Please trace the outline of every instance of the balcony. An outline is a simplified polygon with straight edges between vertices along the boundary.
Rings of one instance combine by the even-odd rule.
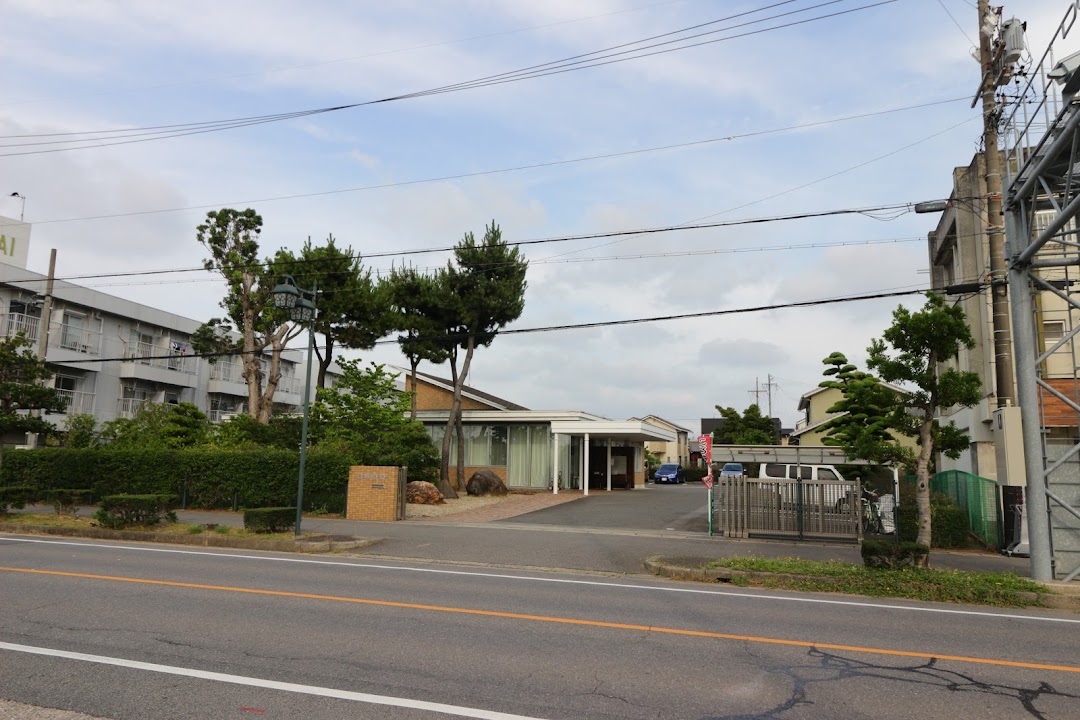
[[[155,404],[147,398],[121,398],[117,400],[117,416],[125,418],[134,418],[137,413],[142,406]]]
[[[56,389],[57,396],[60,397],[65,404],[66,408],[64,412],[67,414],[92,414],[94,403],[94,393],[74,390]]]
[[[247,397],[247,385],[243,375],[243,368],[241,364],[229,361],[219,361],[211,366],[209,392],[243,396]],[[303,382],[297,377],[282,374],[276,389],[275,398],[282,394],[300,395],[303,391]],[[263,367],[264,377],[268,372],[268,366]]]
[[[62,349],[90,355],[100,355],[102,336],[101,332],[66,323],[50,323],[49,347]]]
[[[36,344],[40,325],[40,318],[19,313],[8,313],[4,316],[3,329],[3,337],[7,338],[14,337],[20,333],[24,334],[31,341]]]
[[[180,355],[171,355],[168,350],[155,343],[135,342],[130,344],[125,351],[125,360],[121,365],[119,374],[121,378],[153,382],[171,386],[192,388],[196,386],[197,358]]]

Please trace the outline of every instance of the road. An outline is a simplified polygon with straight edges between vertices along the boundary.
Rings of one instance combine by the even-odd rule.
[[[637,575],[622,577],[380,561],[346,556],[315,557],[0,535],[0,698],[29,706],[69,710],[114,720],[200,718],[551,718],[912,718],[1076,718],[1080,695],[1080,616],[873,600],[837,596],[775,593],[673,583]]]

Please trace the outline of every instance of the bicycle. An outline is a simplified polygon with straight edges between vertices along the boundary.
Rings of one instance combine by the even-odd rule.
[[[878,501],[878,494],[870,490],[864,490],[862,496],[863,511],[862,515],[863,523],[863,530],[864,534],[870,533],[875,534],[884,534],[884,527],[880,510],[880,505]]]

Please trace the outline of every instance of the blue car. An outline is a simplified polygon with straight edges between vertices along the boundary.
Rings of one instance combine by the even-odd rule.
[[[684,471],[680,464],[662,464],[654,473],[653,482],[657,484],[664,483],[674,483],[678,484],[685,483],[685,478]]]

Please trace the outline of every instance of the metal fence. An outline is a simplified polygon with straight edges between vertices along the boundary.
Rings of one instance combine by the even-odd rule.
[[[859,489],[858,482],[836,482],[801,480],[781,480],[735,477],[722,479],[714,491],[716,527],[724,535],[730,537],[773,537],[797,539],[825,539],[858,541],[861,536]]]
[[[966,512],[970,530],[980,538],[990,547],[1000,549],[1004,547],[1003,542],[1002,513],[1000,487],[996,482],[973,474],[958,470],[951,470],[936,473],[931,480],[930,487],[933,492],[939,492],[947,495]]]

